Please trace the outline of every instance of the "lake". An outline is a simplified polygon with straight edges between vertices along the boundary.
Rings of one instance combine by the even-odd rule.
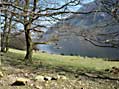
[[[77,55],[91,57],[106,58],[108,58],[112,60],[112,59],[114,60],[116,60],[114,59],[119,60],[119,48],[107,48],[95,46],[89,42],[84,40],[83,38],[70,38],[66,40],[63,39],[61,40],[57,43],[58,45],[51,44],[47,45],[43,45],[42,43],[42,45],[38,45],[38,48],[43,51],[45,51],[49,53],[59,54],[66,55]]]

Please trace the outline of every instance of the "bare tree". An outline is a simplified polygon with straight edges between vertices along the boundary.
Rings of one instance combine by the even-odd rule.
[[[102,4],[105,8],[106,9],[100,10],[94,10],[86,12],[84,10],[83,12],[77,11],[73,11],[69,9],[74,6],[80,5],[80,0],[70,0],[60,1],[52,0],[52,2],[51,2],[48,0],[32,0],[34,1],[28,0],[17,0],[6,1],[2,0],[2,2],[0,2],[1,10],[1,12],[4,13],[0,15],[8,19],[11,19],[10,21],[15,21],[19,23],[23,24],[24,28],[25,35],[26,41],[26,52],[25,61],[33,62],[32,61],[32,56],[33,52],[32,52],[34,43],[33,45],[31,34],[31,31],[38,27],[46,27],[45,23],[48,21],[48,22],[52,22],[64,19],[64,18],[73,14],[88,14],[98,12],[104,12],[109,13],[114,16],[114,18],[118,21],[117,17],[118,18],[118,2],[114,3],[117,5],[114,5],[116,8],[110,11],[110,10],[108,11],[107,7],[105,7],[105,3],[103,2],[106,0],[102,1]],[[11,14],[12,15],[12,19],[8,15],[8,14]],[[34,23],[37,21],[38,23],[38,20],[41,24],[37,23],[39,24]],[[12,9],[7,9],[6,6],[10,6],[8,7]],[[6,16],[5,13],[5,12],[8,13]],[[63,18],[61,18],[61,15],[63,15]],[[12,3],[10,2],[12,1]]]
[[[115,18],[115,19],[119,24],[119,0],[100,0],[100,1],[102,5],[101,4],[102,8],[101,10],[102,10],[110,15],[114,18]]]
[[[0,4],[2,7],[5,6],[9,6],[16,9],[15,11],[11,9],[10,10],[5,8],[3,8],[1,9],[2,13],[6,12],[11,14],[13,15],[12,20],[15,21],[19,22],[23,24],[25,33],[26,41],[26,46],[27,46],[25,59],[26,61],[30,61],[31,63],[32,59],[32,56],[33,44],[31,36],[31,30],[32,30],[36,27],[38,26],[43,27],[45,26],[41,25],[36,25],[33,27],[35,21],[41,19],[45,21],[59,20],[60,15],[63,14],[67,15],[73,13],[83,14],[87,14],[91,12],[78,12],[70,11],[67,9],[71,6],[75,6],[80,4],[80,0],[66,0],[62,5],[61,3],[57,1],[58,2],[53,2],[52,0],[52,2],[41,0],[38,1],[38,0],[29,1],[31,0],[25,0],[19,1],[21,0],[16,0],[15,3],[7,2],[9,1],[4,1],[0,2]],[[9,20],[10,18],[10,17],[3,15],[1,15],[8,18]],[[15,4],[16,3],[18,4]],[[43,18],[45,19],[42,19]]]
[[[2,37],[1,42],[1,52],[7,52],[9,48],[8,46],[9,44],[9,36],[12,28],[11,24],[12,26],[12,19],[13,15],[12,14],[7,12],[8,11],[3,11],[5,12],[1,14],[4,14],[4,18],[5,19],[1,18],[2,20],[2,24],[4,24],[3,31],[2,35],[1,33],[1,39]],[[12,9],[8,7],[10,6],[3,6],[3,8],[10,9]],[[9,0],[5,0],[6,2]],[[11,2],[11,1],[10,0],[10,2]]]

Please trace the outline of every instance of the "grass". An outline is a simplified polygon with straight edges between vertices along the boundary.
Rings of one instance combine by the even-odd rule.
[[[58,86],[59,89],[65,88],[66,86],[66,89],[71,89],[75,88],[77,89],[81,88],[98,89],[113,89],[113,85],[115,89],[118,88],[118,82],[114,80],[115,81],[109,80],[107,82],[107,79],[106,80],[97,78],[90,77],[91,74],[91,76],[96,75],[98,76],[99,75],[103,78],[105,78],[106,75],[106,78],[118,78],[118,75],[113,75],[107,72],[102,71],[108,68],[108,69],[114,66],[117,67],[119,67],[119,62],[109,61],[104,61],[103,59],[99,58],[92,58],[76,56],[65,56],[53,54],[43,53],[39,52],[35,53],[33,53],[33,61],[34,63],[30,65],[24,65],[24,61],[21,59],[24,59],[25,53],[25,51],[18,50],[14,49],[10,49],[8,53],[4,54],[0,53],[1,54],[2,64],[0,67],[0,71],[2,71],[5,76],[4,78],[1,78],[5,86],[1,86],[0,85],[0,89],[13,89],[13,86],[9,86],[7,85],[9,81],[13,82],[9,79],[15,79],[13,78],[17,76],[19,77],[23,77],[27,72],[28,76],[27,77],[31,79],[34,79],[35,76],[40,75],[48,76],[53,74],[53,76],[59,75],[62,74],[67,77],[67,80],[62,80],[43,82],[32,81],[30,82],[39,86],[43,87],[43,89],[51,89],[57,86]],[[33,89],[34,86],[32,87],[28,85],[25,86],[19,86],[18,88],[21,89]],[[86,73],[89,75],[89,77],[85,75]],[[40,62],[44,63],[41,66]],[[16,89],[18,87],[16,85],[15,87]],[[65,70],[62,70],[63,68]],[[10,77],[10,78],[8,77],[9,75]],[[89,73],[86,72],[91,72]],[[61,67],[62,69],[60,69]],[[32,73],[32,77],[31,75]],[[2,83],[0,84],[2,85]],[[46,85],[47,83],[47,87]],[[69,86],[70,85],[72,86]],[[68,86],[70,87],[67,87]]]
[[[38,53],[34,53],[33,56],[33,61],[40,61],[45,65],[49,65],[55,67],[63,67],[70,68],[68,67],[75,69],[80,69],[93,70],[100,71],[111,68],[111,67],[116,66],[114,67],[119,67],[119,62],[113,61],[105,61],[104,59],[100,58],[90,58],[86,57],[74,56],[64,56],[60,55],[52,54],[37,52]],[[25,55],[25,51],[18,50],[14,49],[10,49],[8,53],[7,52],[7,56],[8,56],[13,59],[23,59]]]

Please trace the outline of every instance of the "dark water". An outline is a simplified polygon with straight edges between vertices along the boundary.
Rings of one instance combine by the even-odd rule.
[[[80,38],[77,38],[73,39],[75,38],[71,38],[68,40],[63,40],[63,39],[58,42],[58,45],[38,45],[39,49],[43,51],[45,51],[49,53],[61,54],[66,55],[77,55],[84,56],[93,57],[106,58],[119,60],[119,49],[115,48],[110,48],[98,47],[93,45],[89,42],[86,41],[82,38],[78,39]]]

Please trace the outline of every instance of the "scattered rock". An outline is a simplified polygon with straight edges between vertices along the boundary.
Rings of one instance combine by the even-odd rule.
[[[59,77],[56,76],[52,77],[51,81],[52,80],[58,80],[58,78]]]
[[[0,52],[0,56],[4,56],[4,53]]]
[[[59,75],[65,75],[67,73],[65,72],[59,72]]]
[[[95,77],[96,79],[97,75],[89,73],[85,73],[85,75],[91,77]]]
[[[46,76],[48,77],[44,77],[45,82],[46,81],[48,81],[52,80],[52,77]]]
[[[60,76],[60,79],[66,80],[68,78],[65,76]]]
[[[27,73],[25,73],[24,76],[27,77],[30,75]]]
[[[60,79],[60,75],[56,75],[58,76],[55,78]]]
[[[27,82],[31,81],[30,80],[26,78],[17,78],[15,82],[12,84],[10,85],[13,86],[23,86],[27,84]]]
[[[25,83],[20,81],[16,81],[12,84],[10,85],[12,86],[25,86]]]
[[[50,77],[52,76],[47,76],[37,75],[35,78],[35,80],[42,81],[48,81],[61,79],[66,80],[67,78],[67,77],[62,75],[60,76],[61,75],[54,76]]]
[[[1,67],[1,70],[6,71],[9,69],[6,67]]]
[[[25,83],[26,82],[31,81],[29,79],[25,78],[17,78],[16,81],[20,81]]]
[[[111,68],[119,72],[119,68],[115,67],[113,67]]]
[[[30,86],[34,86],[33,82],[32,84],[31,82]]]
[[[0,70],[0,77],[3,77],[4,76],[2,72]]]
[[[110,71],[110,73],[117,74],[119,74],[119,68],[115,67],[112,67]]]
[[[76,79],[77,78],[80,76],[77,74],[74,75]]]
[[[44,81],[44,76],[38,75],[35,77],[35,80],[42,81]]]
[[[43,89],[43,88],[37,85],[34,87],[37,89]]]

